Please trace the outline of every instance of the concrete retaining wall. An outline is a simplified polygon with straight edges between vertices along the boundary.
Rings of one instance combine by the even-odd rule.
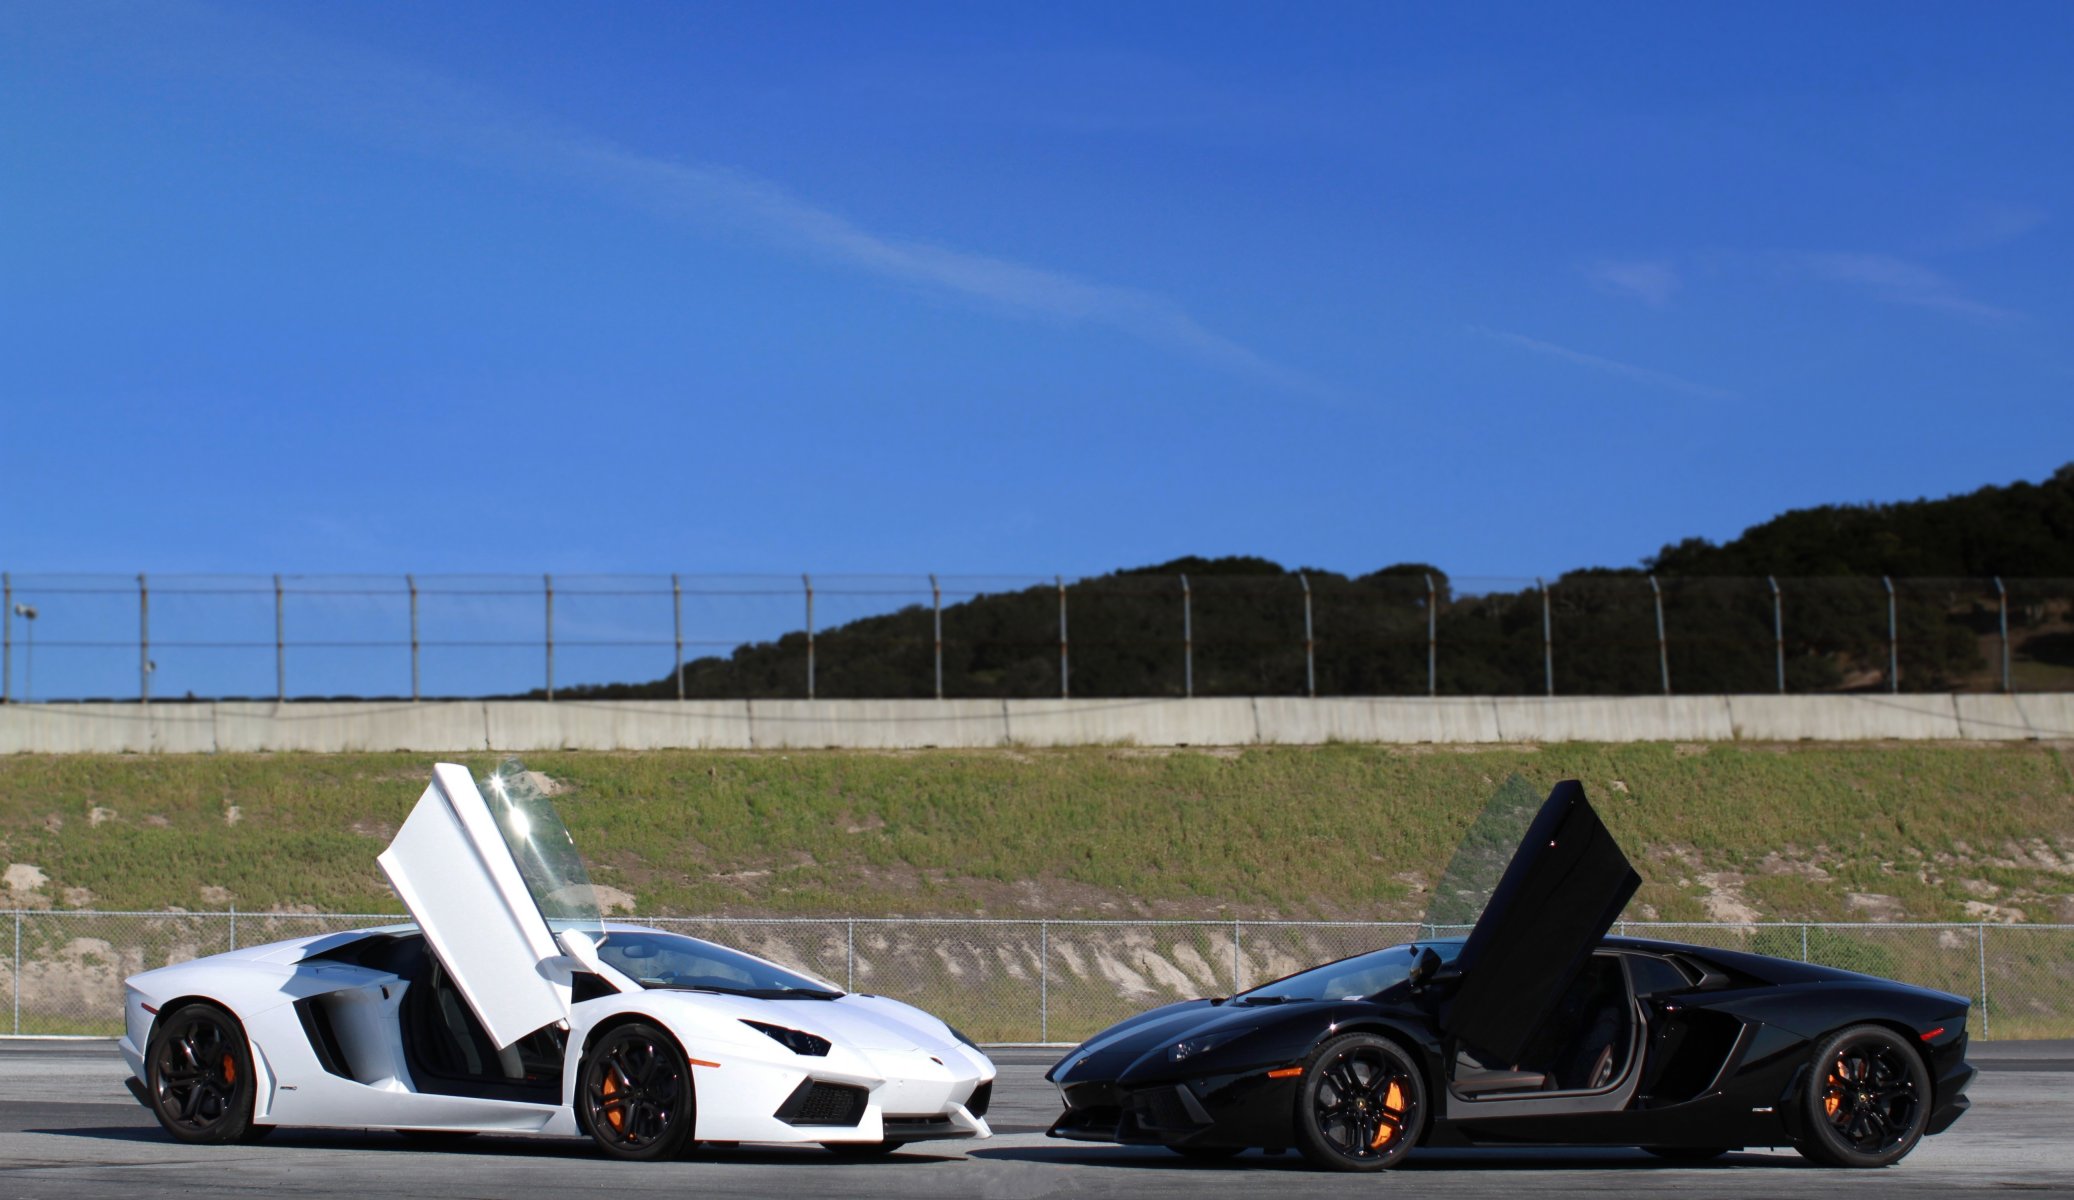
[[[2074,693],[2033,695],[1331,698],[1233,698],[1110,700],[453,702],[106,704],[0,706],[0,753],[202,753],[221,751],[469,751],[592,750],[1049,746],[1100,744],[1187,745],[1694,741],[1785,741],[2074,739]]]

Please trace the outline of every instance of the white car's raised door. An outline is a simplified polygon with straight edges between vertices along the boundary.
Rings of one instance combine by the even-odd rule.
[[[537,1029],[568,1018],[572,1001],[568,971],[557,961],[562,953],[487,803],[466,768],[444,763],[436,765],[432,781],[378,863],[496,1045],[505,1047]]]

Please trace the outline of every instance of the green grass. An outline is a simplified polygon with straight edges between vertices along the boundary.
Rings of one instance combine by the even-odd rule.
[[[1562,777],[1580,778],[1646,879],[1629,916],[1703,920],[1738,902],[1763,919],[1975,919],[1968,901],[2019,909],[2029,921],[2074,920],[2074,776],[2051,745],[1577,745],[1460,750],[1338,746],[1217,752],[1116,748],[1051,751],[549,753],[528,760],[568,789],[556,799],[600,882],[628,891],[643,914],[1114,916],[1391,919],[1417,917],[1456,840],[1497,785],[1516,772],[1541,790]],[[398,911],[373,859],[422,790],[430,761],[416,754],[14,757],[0,759],[0,861],[37,866],[49,882],[21,903],[65,908]]]

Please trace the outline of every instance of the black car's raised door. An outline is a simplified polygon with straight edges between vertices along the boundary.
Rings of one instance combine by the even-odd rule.
[[[1538,812],[1454,963],[1462,978],[1441,1011],[1441,1028],[1494,1064],[1516,1062],[1641,882],[1575,780],[1557,784]]]

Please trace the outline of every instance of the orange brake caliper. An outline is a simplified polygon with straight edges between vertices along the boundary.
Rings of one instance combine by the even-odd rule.
[[[237,1076],[234,1057],[227,1053],[222,1058],[223,1075],[226,1083],[236,1084]]]
[[[1402,1114],[1404,1106],[1403,1092],[1399,1083],[1393,1080],[1389,1085],[1384,1100],[1384,1108],[1386,1113],[1393,1116]],[[1371,1149],[1379,1149],[1395,1135],[1396,1128],[1387,1122],[1380,1125],[1375,1138],[1371,1145]]]
[[[613,1105],[608,1107],[605,1113],[606,1119],[615,1131],[623,1131],[624,1119],[623,1106]],[[608,1074],[601,1088],[602,1094],[608,1098],[614,1096],[618,1090],[614,1078]]]

